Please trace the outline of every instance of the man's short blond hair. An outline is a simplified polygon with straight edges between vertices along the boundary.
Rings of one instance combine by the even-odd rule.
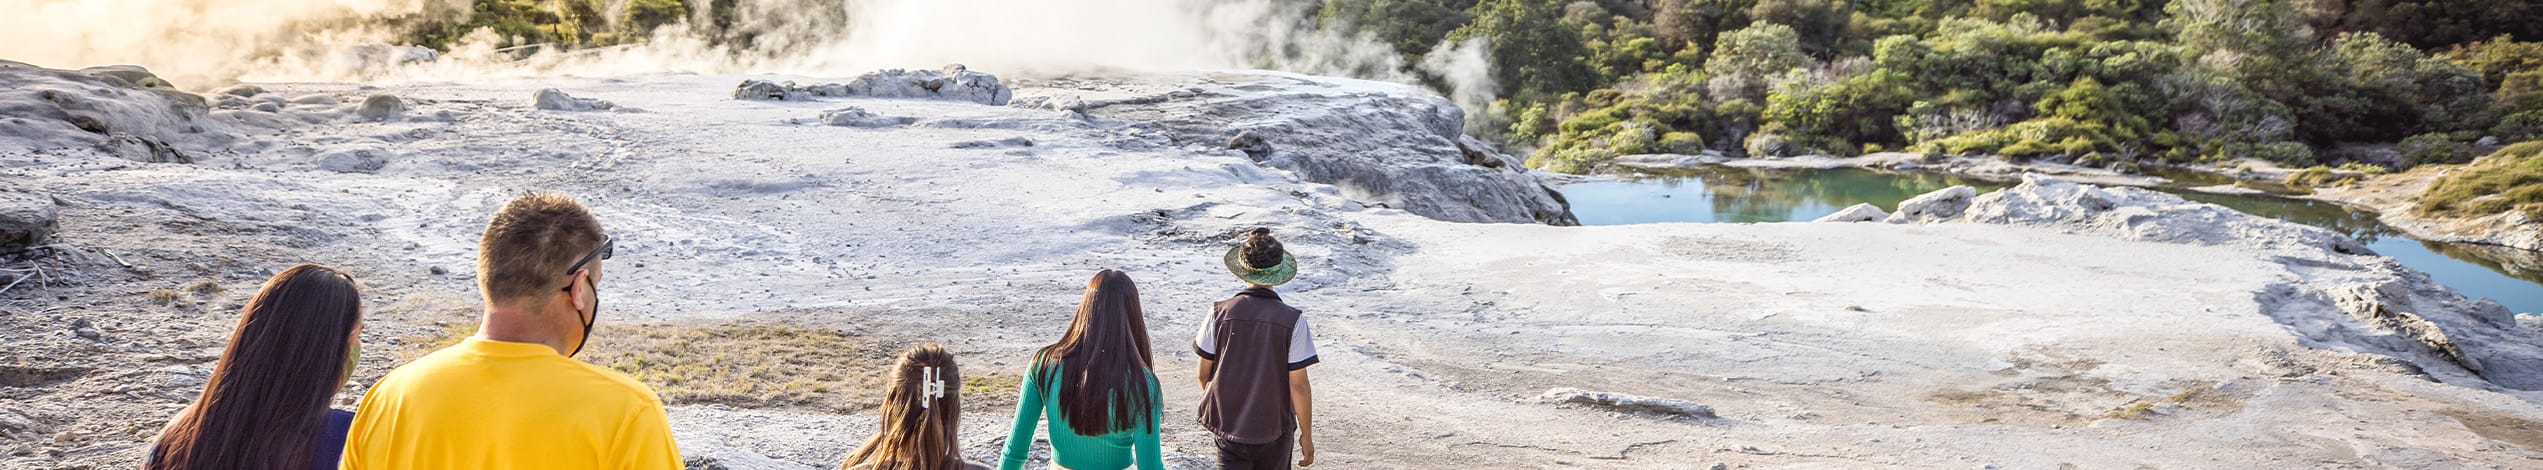
[[[477,268],[481,291],[490,304],[502,305],[540,298],[563,289],[571,281],[564,270],[606,239],[598,220],[581,204],[570,196],[552,192],[536,191],[511,200],[492,215],[481,239]]]

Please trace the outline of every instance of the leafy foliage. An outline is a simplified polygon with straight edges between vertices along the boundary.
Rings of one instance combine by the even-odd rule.
[[[1608,85],[1510,98],[1511,134],[1520,148],[1535,146],[1534,165],[1565,171],[1588,169],[1613,156],[1684,148],[1643,138],[1645,132],[1698,134],[1707,149],[1737,155],[1851,154],[1887,149],[1936,154],[1998,155],[2130,168],[2141,162],[2185,162],[2256,158],[2294,166],[2343,165],[2360,156],[2316,151],[2347,143],[2401,142],[2408,165],[2465,161],[2482,135],[2521,140],[2543,135],[2543,43],[2531,43],[2525,23],[2481,22],[2470,32],[2441,35],[2378,19],[2385,13],[2457,18],[2462,10],[2525,15],[2520,8],[2460,8],[2431,2],[2267,0],[1658,0],[1642,15],[1607,3],[1577,2],[1560,25],[1577,28],[1589,50],[1579,56]]]

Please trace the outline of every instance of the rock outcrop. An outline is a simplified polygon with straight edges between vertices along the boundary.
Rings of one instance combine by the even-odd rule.
[[[825,125],[845,127],[868,128],[880,128],[904,126],[918,122],[919,118],[911,117],[885,116],[876,115],[856,106],[820,112],[817,119]]]
[[[891,69],[868,73],[845,85],[847,95],[886,98],[911,98],[965,101],[996,106],[1004,106],[1010,103],[1014,93],[994,75],[969,71],[964,65],[956,64],[937,70],[913,70]]]
[[[533,106],[537,109],[543,110],[580,112],[585,111],[603,111],[617,109],[616,105],[608,101],[596,99],[575,97],[556,88],[546,88],[535,91],[533,95]]]
[[[1625,412],[1644,413],[1675,417],[1683,417],[1699,419],[1712,419],[1717,418],[1712,407],[1682,400],[1639,396],[1621,393],[1588,391],[1570,388],[1554,388],[1538,396],[1539,401],[1549,403],[1587,405]]]
[[[1859,203],[1813,221],[1822,222],[1846,223],[1857,222],[1882,222],[1891,216],[1878,207],[1868,203]]]
[[[2288,327],[2310,346],[2378,353],[2409,360],[2424,370],[2456,369],[2500,386],[2524,390],[2543,390],[2543,335],[2494,302],[2470,300],[2392,259],[2380,256],[2356,241],[2332,231],[2242,213],[2221,206],[2187,201],[2177,196],[2135,188],[2107,188],[2030,175],[2017,187],[1970,198],[1957,216],[1923,219],[1919,221],[2044,226],[2143,241],[2234,247],[2256,252],[2287,266],[2290,280],[2255,294],[2267,315]],[[1919,197],[1956,198],[1956,187]]]
[[[1892,223],[1916,223],[1950,219],[1960,216],[1971,205],[1971,199],[1978,195],[1974,188],[1967,186],[1954,186],[1914,197],[1900,203],[1896,212],[1889,215],[1886,221]]]
[[[375,94],[366,98],[357,108],[356,115],[363,121],[381,121],[393,119],[403,114],[407,108],[403,100],[394,95],[388,94]]]
[[[0,254],[16,253],[49,243],[58,226],[58,212],[53,201],[48,197],[36,194],[17,192],[0,192]]]
[[[845,97],[902,98],[965,101],[996,106],[1009,105],[1014,93],[994,75],[970,71],[958,63],[939,70],[917,70],[889,69],[865,74],[846,84],[834,83],[799,85],[791,81],[746,80],[736,88],[732,98],[739,100],[802,101],[822,97]]]
[[[224,121],[209,118],[210,104],[201,96],[168,88],[139,85],[134,80],[147,81],[148,71],[128,66],[93,68],[96,73],[13,66],[0,68],[0,136],[34,148],[93,148],[124,158],[146,162],[187,162],[195,159],[190,155],[222,148],[238,140],[237,132]]]
[[[1249,157],[1257,161],[1261,161],[1268,158],[1273,154],[1275,149],[1259,134],[1251,130],[1239,132],[1229,140],[1226,148],[1243,152]]]
[[[112,78],[123,81],[127,85],[136,87],[174,89],[173,85],[144,68],[136,65],[110,65],[84,68],[77,72],[85,74]]]
[[[1264,166],[1290,171],[1305,181],[1335,185],[1346,198],[1371,206],[1398,209],[1435,219],[1463,222],[1578,224],[1564,200],[1537,174],[1527,170],[1519,159],[1463,135],[1464,111],[1443,97],[1401,85],[1264,72],[1210,74],[1156,89],[1152,94],[1091,100],[1070,96],[1037,96],[1018,100],[1015,106],[1048,109],[1103,120],[1135,123],[1127,130],[1163,134],[1164,145],[1241,150]],[[1145,139],[1128,139],[1121,145],[1149,145]]]

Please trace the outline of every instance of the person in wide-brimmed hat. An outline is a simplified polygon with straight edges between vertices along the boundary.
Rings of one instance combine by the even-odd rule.
[[[1229,250],[1223,260],[1232,274],[1247,283],[1247,287],[1228,300],[1216,303],[1211,319],[1204,323],[1193,344],[1201,360],[1197,376],[1205,392],[1199,420],[1216,435],[1222,468],[1289,469],[1293,438],[1299,452],[1298,466],[1312,466],[1315,454],[1312,436],[1312,395],[1305,369],[1319,361],[1304,313],[1284,303],[1272,289],[1296,277],[1298,263],[1266,229],[1258,228],[1248,232],[1242,244]]]

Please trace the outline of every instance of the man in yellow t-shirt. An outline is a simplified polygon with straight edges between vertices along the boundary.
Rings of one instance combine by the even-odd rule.
[[[571,359],[583,346],[596,319],[602,260],[608,259],[615,245],[588,210],[572,198],[554,193],[534,193],[512,200],[492,216],[480,244],[478,275],[486,310],[476,335],[393,370],[362,398],[339,464],[341,469],[678,469],[683,465],[658,396],[642,384],[616,371]]]

